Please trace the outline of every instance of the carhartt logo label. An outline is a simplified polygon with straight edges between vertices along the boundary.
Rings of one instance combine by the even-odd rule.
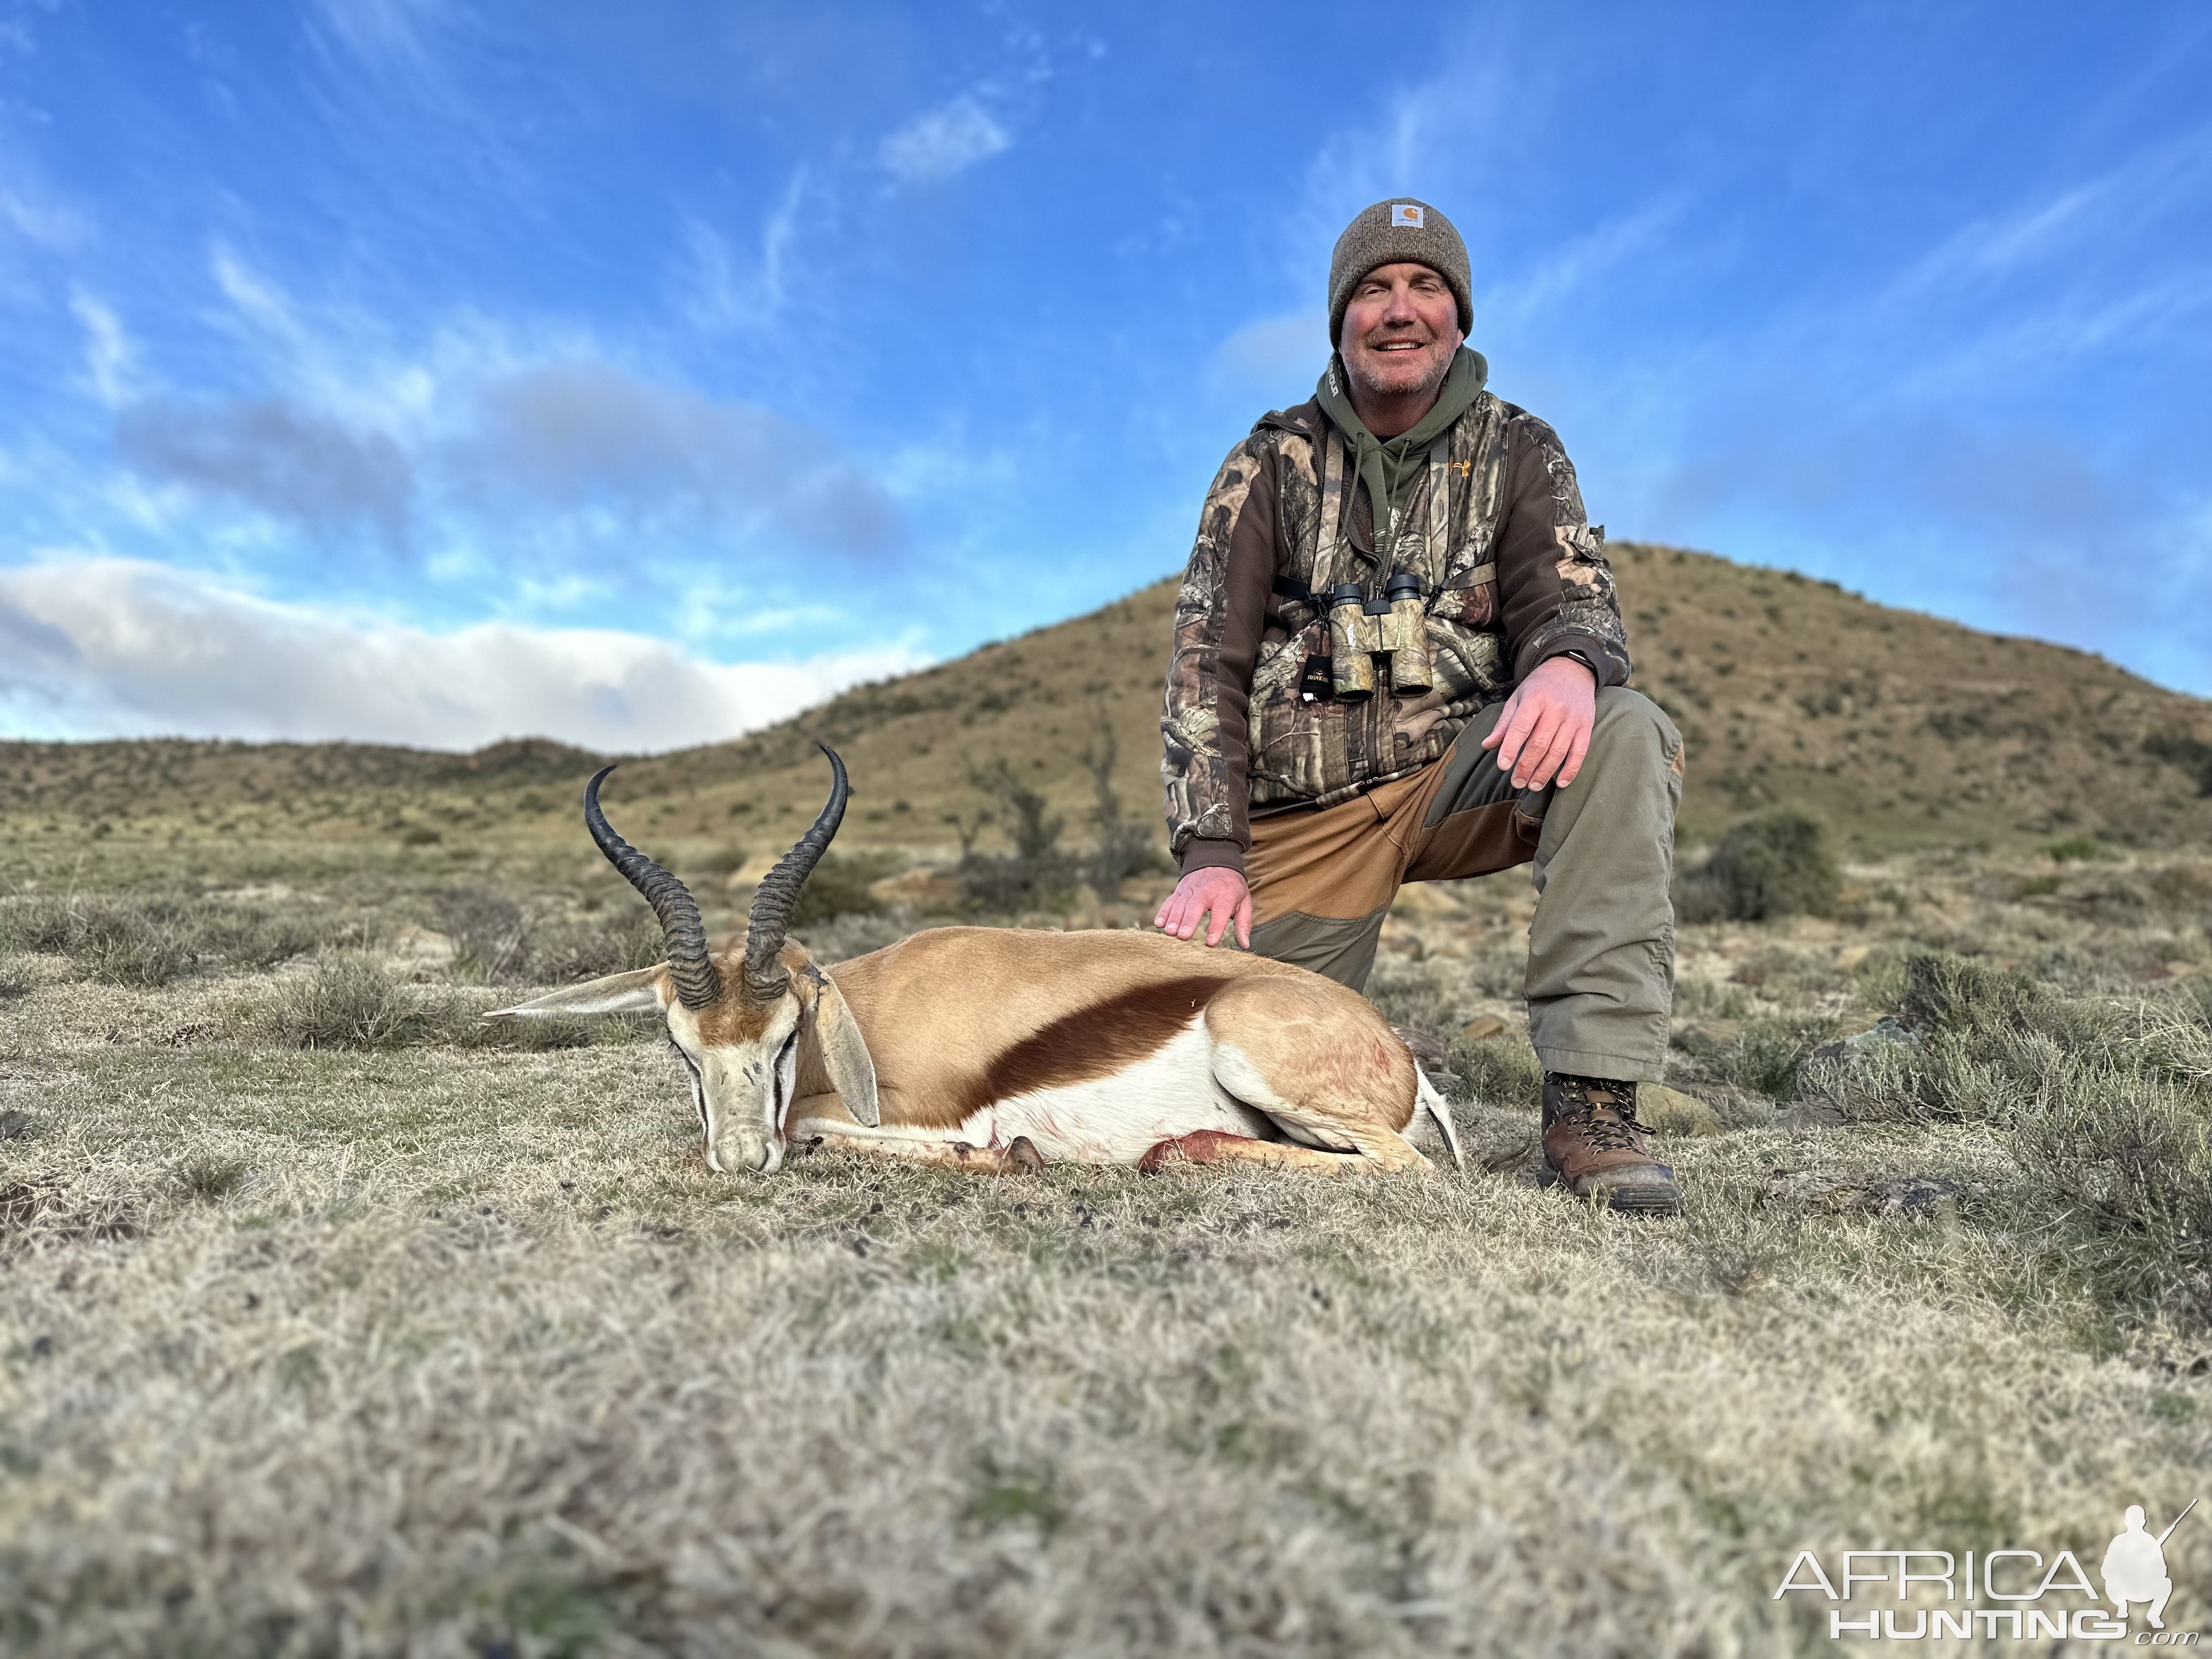
[[[1413,204],[1399,204],[1392,206],[1392,223],[1401,227],[1420,228],[1425,227],[1425,210],[1421,205]]]
[[[2163,1617],[2174,1589],[2164,1558],[2164,1543],[2197,1503],[2193,1498],[2160,1533],[2151,1534],[2142,1506],[2130,1506],[2099,1567],[2101,1592],[2074,1552],[2063,1548],[2049,1558],[2033,1549],[2003,1548],[1960,1556],[1936,1549],[1847,1551],[1841,1555],[1841,1574],[1832,1574],[1814,1551],[1801,1551],[1772,1594],[1775,1601],[1796,1591],[1844,1605],[1828,1610],[1828,1636],[1902,1640],[1976,1636],[1984,1639],[2125,1641],[2140,1647],[2195,1647],[2201,1632],[2166,1630]],[[2139,1610],[2147,1628],[2136,1629],[2130,1614]]]

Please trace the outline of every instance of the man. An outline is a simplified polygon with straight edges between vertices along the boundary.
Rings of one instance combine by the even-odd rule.
[[[2173,1589],[2162,1553],[2164,1536],[2154,1537],[2146,1531],[2144,1510],[2139,1505],[2130,1505],[2124,1514],[2124,1531],[2112,1540],[2100,1568],[2107,1598],[2116,1605],[2118,1619],[2128,1620],[2130,1602],[2144,1603],[2151,1628],[2163,1630],[2162,1614]]]
[[[1389,902],[1401,882],[1474,877],[1533,860],[1538,895],[1526,988],[1533,1042],[1546,1070],[1541,1098],[1547,1177],[1625,1212],[1678,1214],[1680,1194],[1635,1112],[1636,1083],[1662,1071],[1672,992],[1673,916],[1668,889],[1682,763],[1681,738],[1662,710],[1626,685],[1631,665],[1600,532],[1587,526],[1571,464],[1547,425],[1485,391],[1486,360],[1463,344],[1472,318],[1468,257],[1457,231],[1432,205],[1401,198],[1361,212],[1336,243],[1328,285],[1333,358],[1311,402],[1262,417],[1216,476],[1180,592],[1163,722],[1167,817],[1182,878],[1156,922],[1182,938],[1223,939],[1364,988]]]

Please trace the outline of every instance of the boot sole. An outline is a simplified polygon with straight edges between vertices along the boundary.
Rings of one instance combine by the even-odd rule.
[[[1671,1181],[1665,1183],[1625,1185],[1613,1188],[1600,1194],[1570,1194],[1577,1197],[1601,1198],[1607,1208],[1617,1212],[1643,1216],[1679,1217],[1686,1208],[1679,1189]],[[1565,1185],[1564,1179],[1547,1157],[1540,1167],[1537,1184],[1544,1188]]]

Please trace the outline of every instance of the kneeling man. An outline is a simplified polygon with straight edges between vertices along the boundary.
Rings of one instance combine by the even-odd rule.
[[[1369,207],[1339,239],[1328,280],[1334,354],[1312,401],[1263,416],[1216,476],[1178,599],[1163,724],[1168,824],[1183,877],[1156,920],[1178,936],[1237,943],[1362,989],[1391,900],[1402,882],[1474,877],[1532,860],[1538,895],[1526,986],[1531,1036],[1545,1069],[1541,1103],[1547,1171],[1577,1194],[1632,1212],[1679,1213],[1680,1193],[1636,1114],[1636,1082],[1661,1073],[1672,1000],[1672,837],[1682,773],[1681,738],[1663,712],[1634,690],[1613,580],[1559,440],[1546,423],[1485,391],[1486,361],[1463,343],[1472,319],[1468,255],[1455,228],[1431,205],[1403,198]]]

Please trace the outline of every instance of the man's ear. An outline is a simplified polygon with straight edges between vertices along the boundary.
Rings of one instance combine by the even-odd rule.
[[[583,1016],[665,1011],[667,999],[668,972],[663,964],[606,976],[558,990],[520,1005],[489,1012],[483,1018]]]
[[[880,1113],[876,1076],[865,1039],[845,1000],[833,981],[823,975],[806,1015],[817,1048],[830,1083],[849,1115],[863,1127],[878,1127]]]

